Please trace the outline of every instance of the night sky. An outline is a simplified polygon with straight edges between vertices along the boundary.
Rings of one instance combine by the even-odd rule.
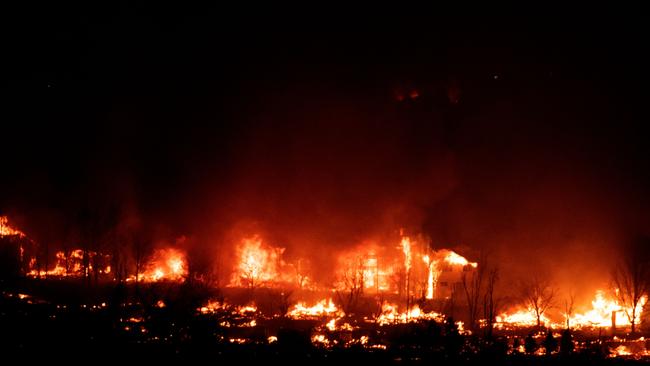
[[[367,239],[393,237],[400,228],[430,236],[434,246],[492,250],[513,272],[522,265],[548,265],[582,273],[608,261],[628,238],[649,233],[648,197],[650,184],[647,136],[648,56],[647,23],[634,18],[598,19],[518,19],[443,16],[397,19],[378,17],[336,19],[304,16],[287,20],[266,15],[235,14],[220,8],[152,8],[145,5],[54,9],[45,17],[7,24],[5,49],[11,65],[4,67],[0,209],[38,240],[59,243],[78,237],[90,221],[104,231],[127,225],[165,239],[185,235],[201,245],[218,247],[241,235],[260,233],[295,256],[311,252],[315,248],[345,248]]]

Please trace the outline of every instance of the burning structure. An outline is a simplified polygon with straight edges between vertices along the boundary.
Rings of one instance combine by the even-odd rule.
[[[0,182],[0,324],[17,352],[30,353],[44,343],[66,338],[71,344],[153,346],[171,356],[200,346],[220,354],[274,355],[291,348],[308,350],[310,360],[345,352],[393,357],[395,363],[426,363],[503,354],[513,359],[581,352],[630,358],[647,356],[650,263],[649,242],[632,245],[632,238],[649,236],[647,142],[632,124],[646,122],[644,32],[608,26],[607,34],[582,26],[525,31],[520,23],[495,30],[496,20],[463,24],[457,20],[379,22],[392,28],[381,32],[354,21],[353,28],[310,32],[304,25],[278,30],[276,25],[249,24],[219,12],[192,9],[191,17],[170,8],[172,22],[127,6],[77,17],[78,8],[47,19],[45,28],[19,34],[43,34],[52,46],[42,51],[29,39],[11,55],[28,55],[25,74],[12,67],[7,104],[16,111],[0,129],[3,155]],[[47,68],[36,67],[32,60],[44,60]],[[41,129],[33,121],[47,121]]]
[[[434,250],[423,236],[416,239],[403,235],[389,246],[366,242],[350,250],[341,252],[335,262],[336,266],[326,281],[315,281],[316,276],[301,264],[308,262],[304,257],[289,262],[285,257],[285,249],[268,244],[258,235],[246,237],[232,247],[234,262],[224,289],[246,289],[250,291],[272,289],[304,297],[291,300],[291,295],[284,297],[285,305],[270,312],[295,319],[310,318],[324,319],[328,328],[336,329],[337,322],[352,315],[365,314],[364,319],[373,319],[379,324],[400,323],[423,319],[445,319],[445,312],[453,312],[453,305],[462,311],[457,315],[473,331],[483,328],[510,329],[520,327],[546,326],[555,329],[571,328],[586,329],[624,329],[639,325],[648,294],[641,289],[637,298],[631,303],[625,303],[620,289],[598,290],[590,305],[567,303],[563,312],[555,303],[555,293],[548,283],[530,283],[522,300],[515,300],[494,309],[492,319],[483,317],[473,309],[480,304],[487,307],[486,299],[471,300],[473,296],[485,297],[494,295],[494,283],[487,279],[481,263],[471,261],[449,249]],[[21,273],[32,278],[87,278],[92,274],[103,281],[114,282],[154,283],[159,282],[183,283],[191,276],[186,252],[180,248],[169,247],[153,249],[141,264],[133,263],[132,272],[125,277],[119,277],[111,270],[113,261],[110,254],[78,249],[56,252],[50,266],[37,268],[36,254],[38,246],[23,232],[9,225],[8,217],[0,217],[1,238],[5,241],[11,239],[18,242],[14,255],[15,265],[22,265]],[[202,313],[213,312],[229,306],[212,300],[198,310]],[[248,311],[257,312],[257,306],[242,307]],[[24,243],[32,243],[30,248],[23,247]],[[467,311],[471,312],[469,318],[463,314]],[[254,295],[249,301],[255,301]]]

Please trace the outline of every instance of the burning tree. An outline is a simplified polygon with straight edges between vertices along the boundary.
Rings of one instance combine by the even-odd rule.
[[[556,289],[551,286],[550,280],[546,277],[542,277],[538,275],[534,275],[533,277],[522,282],[520,288],[520,292],[523,303],[535,314],[538,328],[542,326],[541,319],[547,310],[553,307],[556,293]]]
[[[616,292],[619,303],[623,308],[626,315],[631,325],[631,332],[635,333],[637,319],[646,300],[649,291],[650,271],[648,264],[648,260],[639,251],[634,249],[646,248],[650,241],[648,238],[638,239],[634,244],[634,248],[628,251],[628,255],[616,265],[612,273],[612,280],[616,288]]]
[[[339,288],[336,292],[338,300],[342,307],[345,314],[353,314],[363,293],[364,285],[364,275],[363,262],[361,258],[354,258],[356,259],[349,260],[344,267],[339,279],[337,286]]]
[[[569,330],[570,328],[570,321],[575,309],[574,308],[575,298],[575,294],[572,290],[572,292],[570,292],[568,298],[565,298],[564,303],[564,314],[566,322],[566,329]]]

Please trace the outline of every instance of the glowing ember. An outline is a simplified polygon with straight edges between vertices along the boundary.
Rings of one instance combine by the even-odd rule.
[[[315,345],[328,346],[330,342],[329,341],[325,335],[321,334],[316,334],[311,337],[312,344],[313,342]]]
[[[200,313],[205,314],[217,312],[219,310],[221,310],[226,309],[226,305],[220,302],[218,302],[210,300],[207,304],[203,306],[198,309]]]

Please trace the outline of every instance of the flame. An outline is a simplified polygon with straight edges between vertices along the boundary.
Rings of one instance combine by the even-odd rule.
[[[182,281],[187,275],[187,266],[185,256],[185,254],[179,250],[174,248],[167,248],[163,249],[159,249],[154,252],[152,259],[145,267],[145,271],[138,276],[145,282],[170,281]]]
[[[314,305],[310,307],[306,306],[304,302],[299,302],[286,314],[290,317],[298,319],[298,318],[313,317],[327,316],[336,315],[343,315],[338,309],[331,299],[323,299]]]
[[[628,356],[633,354],[627,346],[623,345],[619,345],[619,346],[612,350],[611,351],[611,355],[612,357],[623,356]]]
[[[0,237],[5,236],[15,236],[24,237],[25,235],[24,233],[10,226],[9,225],[7,216],[0,216]]]
[[[633,307],[625,308],[619,305],[618,301],[613,298],[608,298],[605,291],[601,290],[597,290],[591,307],[593,308],[582,314],[576,314],[570,318],[570,323],[578,327],[608,327],[612,325],[612,314],[616,314],[616,325],[627,326],[631,325],[630,321],[626,315],[632,313]],[[637,317],[636,322],[638,322],[644,306],[647,301],[647,296],[643,296],[636,306],[636,311]]]
[[[404,290],[411,296],[420,296],[430,300],[438,296],[447,298],[453,286],[448,286],[444,292],[437,290],[439,279],[446,277],[443,281],[451,285],[458,280],[457,272],[474,269],[479,265],[470,261],[450,250],[442,249],[437,251],[431,250],[426,246],[420,245],[409,237],[403,236],[398,246],[394,247],[379,246],[372,243],[364,243],[353,249],[340,253],[336,275],[335,290],[363,289],[377,292],[391,292],[395,294],[404,294]],[[447,275],[442,272],[454,272]]]
[[[411,242],[409,237],[403,237],[401,241],[401,247],[404,254],[404,267],[407,273],[410,272],[411,268],[411,259],[412,261],[411,252]]]
[[[579,328],[597,327],[610,327],[612,324],[612,314],[616,314],[616,326],[631,326],[629,318],[625,314],[632,314],[632,307],[625,308],[621,306],[615,298],[607,296],[607,292],[603,290],[597,290],[594,299],[591,303],[591,308],[583,313],[576,313],[568,319],[571,326]],[[518,326],[533,326],[537,324],[535,313],[533,309],[520,309],[510,314],[504,313],[496,317],[497,323]],[[541,322],[548,325],[553,328],[561,328],[567,325],[564,323],[553,322],[547,317],[542,314]],[[637,317],[636,322],[640,321],[640,316],[647,301],[647,296],[643,296],[637,305],[636,310]]]
[[[537,318],[534,310],[529,308],[530,309],[525,309],[519,310],[511,314],[504,313],[500,315],[496,316],[496,322],[501,325],[504,324],[508,324],[518,326],[533,326],[537,325]],[[549,319],[543,314],[542,314],[540,318],[540,323],[545,324],[550,323]]]
[[[344,252],[339,255],[336,270],[337,280],[334,285],[335,290],[345,290],[352,286],[359,287],[363,286],[363,289],[378,292],[390,291],[393,290],[392,278],[397,270],[397,266],[394,265],[393,258],[388,259],[380,255],[380,248],[370,242],[365,244]]]
[[[328,346],[330,342],[329,341],[325,335],[321,334],[316,334],[312,336],[311,341],[316,345]]]
[[[204,314],[213,313],[217,312],[218,310],[222,310],[227,308],[227,306],[223,303],[216,301],[209,300],[206,304],[198,309],[200,313]]]
[[[465,266],[469,265],[473,267],[473,268],[477,268],[478,264],[475,262],[470,262],[465,258],[452,251],[448,251],[448,253],[445,257],[444,259],[448,264],[453,265],[458,265]]]
[[[251,238],[247,238],[243,240],[237,249],[239,259],[238,264],[231,279],[230,286],[237,286],[256,287],[263,284],[268,285],[278,282],[287,280],[287,276],[280,271],[284,268],[284,262],[280,259],[285,248],[277,248],[266,246],[258,235]]]
[[[444,316],[436,312],[425,312],[420,309],[418,305],[413,306],[408,312],[399,312],[397,304],[385,303],[382,306],[382,310],[376,321],[380,325],[384,325],[400,323],[416,322],[420,320],[435,320],[440,321],[444,320]]]
[[[434,289],[434,273],[436,262],[437,261],[432,262],[429,256],[430,255],[424,255],[422,258],[427,267],[428,271],[427,282],[426,299],[433,299]]]
[[[336,318],[332,318],[326,325],[326,329],[327,328],[331,331],[335,331],[336,329]]]
[[[85,251],[81,249],[75,249],[66,254],[63,250],[55,253],[56,262],[54,268],[49,270],[38,270],[35,268],[37,263],[35,258],[31,258],[29,262],[30,271],[26,274],[33,277],[55,276],[53,277],[78,277],[90,274],[94,269],[92,265],[100,261],[100,265],[109,261],[110,257],[106,255],[92,251]],[[106,265],[103,269],[99,269],[99,274],[108,274],[112,271],[110,265]],[[84,261],[86,261],[87,268],[84,268]]]

